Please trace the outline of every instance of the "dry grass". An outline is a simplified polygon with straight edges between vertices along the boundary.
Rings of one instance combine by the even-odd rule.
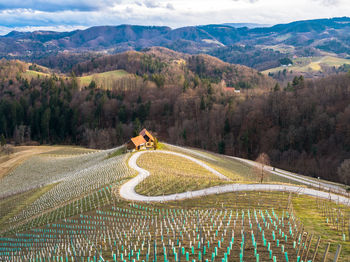
[[[136,192],[145,195],[150,195],[154,196],[159,195],[164,195],[189,191],[197,190],[214,186],[229,183],[224,181],[206,169],[191,161],[182,157],[173,155],[152,153],[152,154],[142,154],[137,161],[137,164],[141,167],[149,171],[151,175],[136,187]]]
[[[81,77],[78,77],[78,82],[79,82],[81,86],[88,86],[91,82],[93,79],[98,87],[102,87],[107,89],[111,89],[113,86],[114,82],[124,77],[127,77],[132,75],[123,70],[113,70],[115,71],[111,71],[100,73],[94,74]]]
[[[0,179],[3,177],[20,164],[31,157],[38,154],[45,153],[59,149],[58,147],[44,146],[20,146],[14,148],[15,152],[13,154],[7,155],[0,155]]]
[[[57,184],[52,184],[38,189],[30,190],[30,191],[19,194],[0,200],[0,230],[4,229],[4,228],[7,224],[9,219],[13,217],[25,209],[36,200],[45,193],[51,189]]]
[[[284,67],[282,66],[270,69],[262,72],[266,74],[271,73],[282,71],[285,69],[289,71],[297,72],[301,73],[305,73],[313,71],[322,71],[322,65],[325,65],[331,67],[338,67],[344,64],[350,64],[350,60],[331,56],[325,56],[321,57],[303,57],[297,58],[293,60],[293,65],[289,67]]]

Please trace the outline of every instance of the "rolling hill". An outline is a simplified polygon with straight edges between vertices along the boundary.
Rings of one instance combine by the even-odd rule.
[[[64,53],[79,53],[84,57],[88,51],[93,57],[101,54],[121,52],[129,50],[138,50],[155,46],[162,46],[178,51],[192,54],[205,53],[213,54],[228,62],[238,61],[245,53],[237,47],[248,46],[254,49],[258,60],[254,61],[253,56],[249,61],[241,60],[242,65],[253,66],[259,69],[267,69],[277,67],[272,64],[279,60],[279,56],[290,56],[301,54],[306,56],[310,53],[326,52],[343,58],[348,56],[350,52],[349,40],[347,36],[350,31],[350,18],[345,17],[341,18],[322,19],[301,21],[267,27],[248,28],[225,25],[209,25],[193,26],[174,29],[167,27],[125,25],[115,26],[102,26],[68,32],[37,31],[33,32],[18,32],[14,31],[0,38],[0,57],[25,59],[29,61],[44,61],[48,57]],[[270,51],[272,57],[262,65],[259,61],[260,54],[266,58],[264,49],[271,49],[270,46],[285,46],[293,52],[281,52],[277,50]],[[231,47],[237,50],[232,53]],[[66,70],[68,67],[60,66]]]
[[[48,152],[37,154],[16,166],[0,180],[1,193],[0,198],[0,259],[24,261],[31,257],[44,261],[53,257],[68,261],[83,261],[96,260],[125,261],[157,259],[162,257],[174,259],[183,256],[188,259],[213,259],[235,260],[240,257],[250,259],[258,257],[259,261],[268,261],[272,258],[296,260],[302,257],[306,260],[314,257],[319,260],[331,242],[327,256],[335,259],[338,247],[342,246],[338,261],[345,262],[350,252],[347,232],[331,217],[336,213],[344,225],[348,227],[349,198],[322,190],[316,181],[310,188],[295,180],[295,176],[303,181],[303,177],[279,170],[280,173],[266,170],[266,180],[261,184],[255,170],[255,164],[205,151],[164,144],[161,149],[127,153],[119,147],[106,150],[94,151],[79,148],[47,147]],[[312,247],[303,253],[299,246]],[[331,185],[341,189],[341,185]],[[328,186],[327,180],[321,183]],[[344,200],[345,205],[337,203]],[[19,185],[16,180],[24,181]]]

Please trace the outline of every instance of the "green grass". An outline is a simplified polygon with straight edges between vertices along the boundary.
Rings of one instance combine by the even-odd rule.
[[[317,199],[301,195],[293,197],[293,205],[296,216],[301,220],[305,227],[309,232],[320,236],[323,244],[320,249],[323,254],[326,243],[331,243],[330,252],[335,253],[338,242],[342,245],[342,257],[345,258],[350,256],[350,238],[348,229],[350,225],[349,226],[349,221],[346,221],[345,228],[346,241],[344,242],[341,228],[338,228],[331,223],[329,217],[327,222],[326,217],[322,215],[321,208],[317,204]],[[336,210],[341,209],[345,214],[349,214],[350,208],[342,205],[338,205],[333,202],[326,201],[328,206],[329,205]],[[318,201],[324,201],[323,199]]]
[[[91,82],[93,79],[96,83],[97,87],[103,88],[110,89],[113,87],[114,82],[121,79],[121,78],[130,76],[132,75],[123,70],[113,70],[115,71],[111,71],[100,73],[79,77],[77,78],[79,83],[80,83],[80,86],[88,86]]]
[[[136,192],[145,195],[165,195],[190,191],[197,190],[227,183],[228,182],[221,179],[206,169],[197,164],[192,161],[179,156],[161,153],[150,153],[141,155],[137,160],[137,164],[150,172],[150,176],[136,187]]]
[[[51,74],[36,71],[30,70],[28,70],[22,74],[23,77],[29,79],[29,80],[35,78],[43,78],[51,76],[49,75]]]

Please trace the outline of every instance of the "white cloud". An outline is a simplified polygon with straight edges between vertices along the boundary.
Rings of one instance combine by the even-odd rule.
[[[175,10],[174,6],[172,5],[174,4],[168,3],[167,2],[166,8],[170,10]]]
[[[46,27],[62,29],[67,28],[86,27],[100,25],[134,24],[147,25],[164,25],[175,27],[191,25],[233,22],[250,22],[266,24],[286,23],[291,21],[339,16],[345,16],[350,14],[350,6],[347,0],[312,0],[308,1],[302,0],[210,0],[104,0],[23,0],[0,0],[0,23],[3,28],[29,28]]]
[[[147,8],[156,8],[160,7],[160,4],[158,2],[151,0],[146,0],[144,3]]]
[[[53,26],[35,26],[15,27],[8,27],[0,26],[0,35],[5,35],[12,31],[30,32],[35,31],[53,31],[64,32],[71,31],[79,29],[82,30],[88,28],[85,26],[68,26],[57,25]]]
[[[335,6],[339,4],[339,0],[321,0],[321,3],[326,6]]]
[[[67,10],[88,11],[100,10],[105,8],[105,7],[117,5],[122,3],[122,0],[85,0],[81,1],[77,0],[21,0],[0,0],[0,10],[23,9],[29,9],[50,12],[54,12]]]

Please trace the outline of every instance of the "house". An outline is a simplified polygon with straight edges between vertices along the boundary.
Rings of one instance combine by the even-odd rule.
[[[145,147],[147,142],[146,141],[143,137],[144,136],[139,135],[139,136],[134,137],[130,139],[130,140],[127,144],[127,149],[130,150],[139,150]]]
[[[139,134],[138,136],[131,138],[129,142],[127,144],[127,149],[130,150],[134,150],[149,149],[154,147],[155,138],[145,129],[143,129]]]
[[[138,134],[140,135],[145,139],[147,143],[146,142],[146,147],[153,147],[155,139],[146,129],[144,129]]]

